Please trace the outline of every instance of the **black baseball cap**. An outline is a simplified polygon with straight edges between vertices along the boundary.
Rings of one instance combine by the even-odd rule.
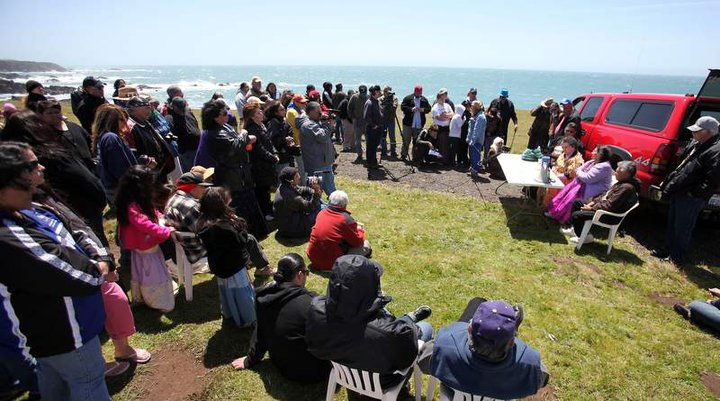
[[[105,84],[99,79],[95,77],[91,76],[88,76],[83,80],[82,87],[95,87],[99,89],[103,88]]]

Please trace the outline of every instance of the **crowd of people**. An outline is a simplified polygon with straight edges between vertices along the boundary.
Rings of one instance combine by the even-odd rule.
[[[104,82],[88,76],[70,99],[79,125],[64,119],[60,102],[44,96],[42,84],[29,80],[24,108],[4,107],[5,122],[0,138],[0,250],[21,269],[0,268],[0,294],[3,298],[0,385],[50,400],[110,400],[103,377],[123,374],[131,363],[148,363],[152,354],[128,344],[135,330],[130,301],[167,314],[174,309],[177,286],[165,260],[172,258],[173,241],[180,242],[188,261],[196,267],[204,264],[216,276],[222,320],[238,327],[255,327],[248,354],[232,362],[236,370],[254,367],[266,353],[287,378],[304,382],[327,380],[329,360],[380,373],[383,387],[407,382],[408,367],[420,356],[423,369],[441,380],[445,394],[456,390],[505,399],[532,395],[548,383],[549,375],[537,351],[515,337],[525,313],[501,300],[472,299],[458,321],[436,333],[426,321],[432,310],[426,305],[396,319],[385,307],[392,299],[381,291],[382,266],[374,261],[364,225],[351,217],[348,194],[335,186],[336,144],[373,170],[382,166],[377,156],[415,162],[468,167],[471,175],[481,174],[502,149],[510,128],[517,132],[518,118],[507,89],[502,89],[486,111],[473,87],[457,106],[442,88],[431,104],[420,85],[400,101],[389,86],[364,86],[343,93],[343,85],[324,82],[321,93],[309,84],[305,94],[283,91],[255,76],[236,93],[237,118],[220,92],[201,106],[199,124],[180,87],[169,86],[165,104],[141,94],[122,80],[115,81],[112,102],[104,98]],[[534,193],[547,206],[547,215],[570,227],[561,230],[577,241],[582,225],[600,209],[622,214],[638,201],[638,184],[634,163],[611,164],[610,149],[598,145],[587,162],[582,157],[579,116],[568,98],[557,104],[550,97],[530,112],[534,117],[528,145],[554,157],[553,170],[566,185],[563,190]],[[694,227],[680,217],[680,207],[703,205],[718,183],[718,122],[704,117],[689,128],[697,140],[664,189],[677,209],[670,216],[668,251],[674,260],[681,259],[689,244],[676,239]],[[260,245],[273,227],[281,238],[308,238],[306,253],[313,269],[330,271],[328,293],[322,297],[305,289],[309,271],[302,256],[288,253],[273,266]],[[104,328],[114,344],[116,361],[104,362],[97,336]],[[117,262],[105,232],[105,222],[116,217]],[[685,316],[707,316],[709,308],[676,306]],[[253,268],[256,279],[274,278],[274,282],[255,288],[247,272]],[[397,144],[395,128],[400,127],[401,144]],[[129,287],[119,276],[129,274]]]

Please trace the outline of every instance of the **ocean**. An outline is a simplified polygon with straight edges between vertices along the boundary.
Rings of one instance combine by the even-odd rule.
[[[343,83],[344,89],[357,88],[360,84],[373,85],[390,85],[399,98],[411,93],[416,83],[424,86],[424,94],[432,101],[439,88],[448,88],[450,100],[457,101],[465,98],[469,88],[474,87],[478,89],[478,98],[486,103],[495,98],[501,88],[507,88],[517,108],[528,109],[538,105],[546,96],[551,96],[557,101],[565,97],[572,98],[584,93],[602,92],[669,93],[676,94],[697,93],[705,78],[701,76],[672,76],[571,72],[457,68],[413,67],[355,67],[333,66],[150,66],[86,67],[78,66],[67,72],[24,73],[18,82],[34,79],[46,85],[79,86],[83,78],[88,75],[99,76],[107,84],[105,95],[109,98],[113,92],[112,84],[116,78],[123,78],[130,84],[143,84],[153,87],[142,91],[163,101],[167,98],[165,88],[172,84],[177,84],[183,89],[186,98],[193,107],[199,107],[210,98],[215,91],[221,91],[228,100],[234,99],[235,92],[242,81],[250,81],[251,76],[258,75],[263,79],[263,86],[270,82],[275,82],[280,91],[288,88],[304,94],[306,85],[312,83],[320,90],[323,82]],[[70,96],[57,96],[62,99]]]

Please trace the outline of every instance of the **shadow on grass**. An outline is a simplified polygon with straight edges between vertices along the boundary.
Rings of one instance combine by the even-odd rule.
[[[621,249],[613,248],[609,256],[607,253],[607,242],[596,242],[598,243],[586,244],[578,251],[574,246],[573,249],[577,255],[591,255],[602,262],[625,263],[640,266],[645,262],[634,253]]]
[[[302,245],[308,242],[310,236],[303,237],[293,238],[282,236],[276,232],[275,236],[275,240],[280,244],[286,247],[293,247]]]
[[[253,327],[245,328],[239,328],[229,322],[223,324],[220,330],[218,330],[209,338],[203,357],[203,366],[209,369],[229,364],[235,359],[247,354],[251,337],[253,332]]]
[[[111,377],[106,377],[106,384],[108,391],[110,395],[114,395],[122,391],[135,377],[135,371],[137,367],[137,363],[130,363],[130,366],[126,372],[119,376]]]
[[[499,199],[506,217],[507,226],[513,239],[538,241],[543,242],[563,244],[567,242],[564,236],[559,233],[556,223],[550,222],[543,216],[541,208],[537,206],[531,201],[523,201],[522,199],[513,197],[500,197]]]
[[[266,359],[253,368],[258,374],[262,380],[267,394],[271,396],[273,399],[285,401],[294,401],[298,400],[307,401],[320,401],[325,399],[327,387],[327,380],[311,384],[303,384],[291,381],[282,376],[272,363]]]

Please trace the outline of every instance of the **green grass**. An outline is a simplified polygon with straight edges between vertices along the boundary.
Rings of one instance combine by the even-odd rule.
[[[398,315],[426,303],[434,309],[429,320],[436,329],[455,321],[470,297],[502,298],[525,307],[526,317],[518,336],[540,351],[549,369],[557,400],[705,400],[713,398],[698,379],[702,371],[720,372],[716,338],[678,318],[670,309],[647,298],[654,293],[668,294],[684,299],[704,299],[706,293],[675,267],[657,263],[629,237],[617,238],[612,256],[605,256],[603,245],[590,245],[577,255],[552,226],[548,232],[534,220],[521,220],[507,227],[506,212],[500,203],[482,203],[475,199],[404,188],[392,188],[376,183],[346,179],[340,170],[337,185],[348,192],[355,217],[366,225],[376,260],[384,265],[383,290],[395,298],[388,308]],[[167,349],[183,349],[212,372],[205,388],[192,396],[192,400],[324,400],[325,382],[314,386],[297,386],[283,379],[266,359],[256,370],[234,372],[227,363],[246,352],[249,334],[246,330],[221,329],[216,285],[210,274],[195,277],[195,301],[188,303],[178,297],[177,309],[164,317],[140,307],[134,311],[139,332],[130,339],[134,346],[147,348],[156,355]],[[153,365],[162,362],[156,358],[148,365],[139,367],[130,382],[111,385],[117,401],[143,400],[143,386],[152,385]],[[304,246],[284,247],[271,237],[262,243],[272,263],[288,251],[304,254]],[[323,294],[328,280],[321,275],[312,274],[307,286]],[[527,140],[528,113],[523,110],[516,144]],[[110,342],[103,345],[107,359],[113,355]],[[336,398],[347,399],[344,390]],[[159,386],[173,386],[169,381]]]

